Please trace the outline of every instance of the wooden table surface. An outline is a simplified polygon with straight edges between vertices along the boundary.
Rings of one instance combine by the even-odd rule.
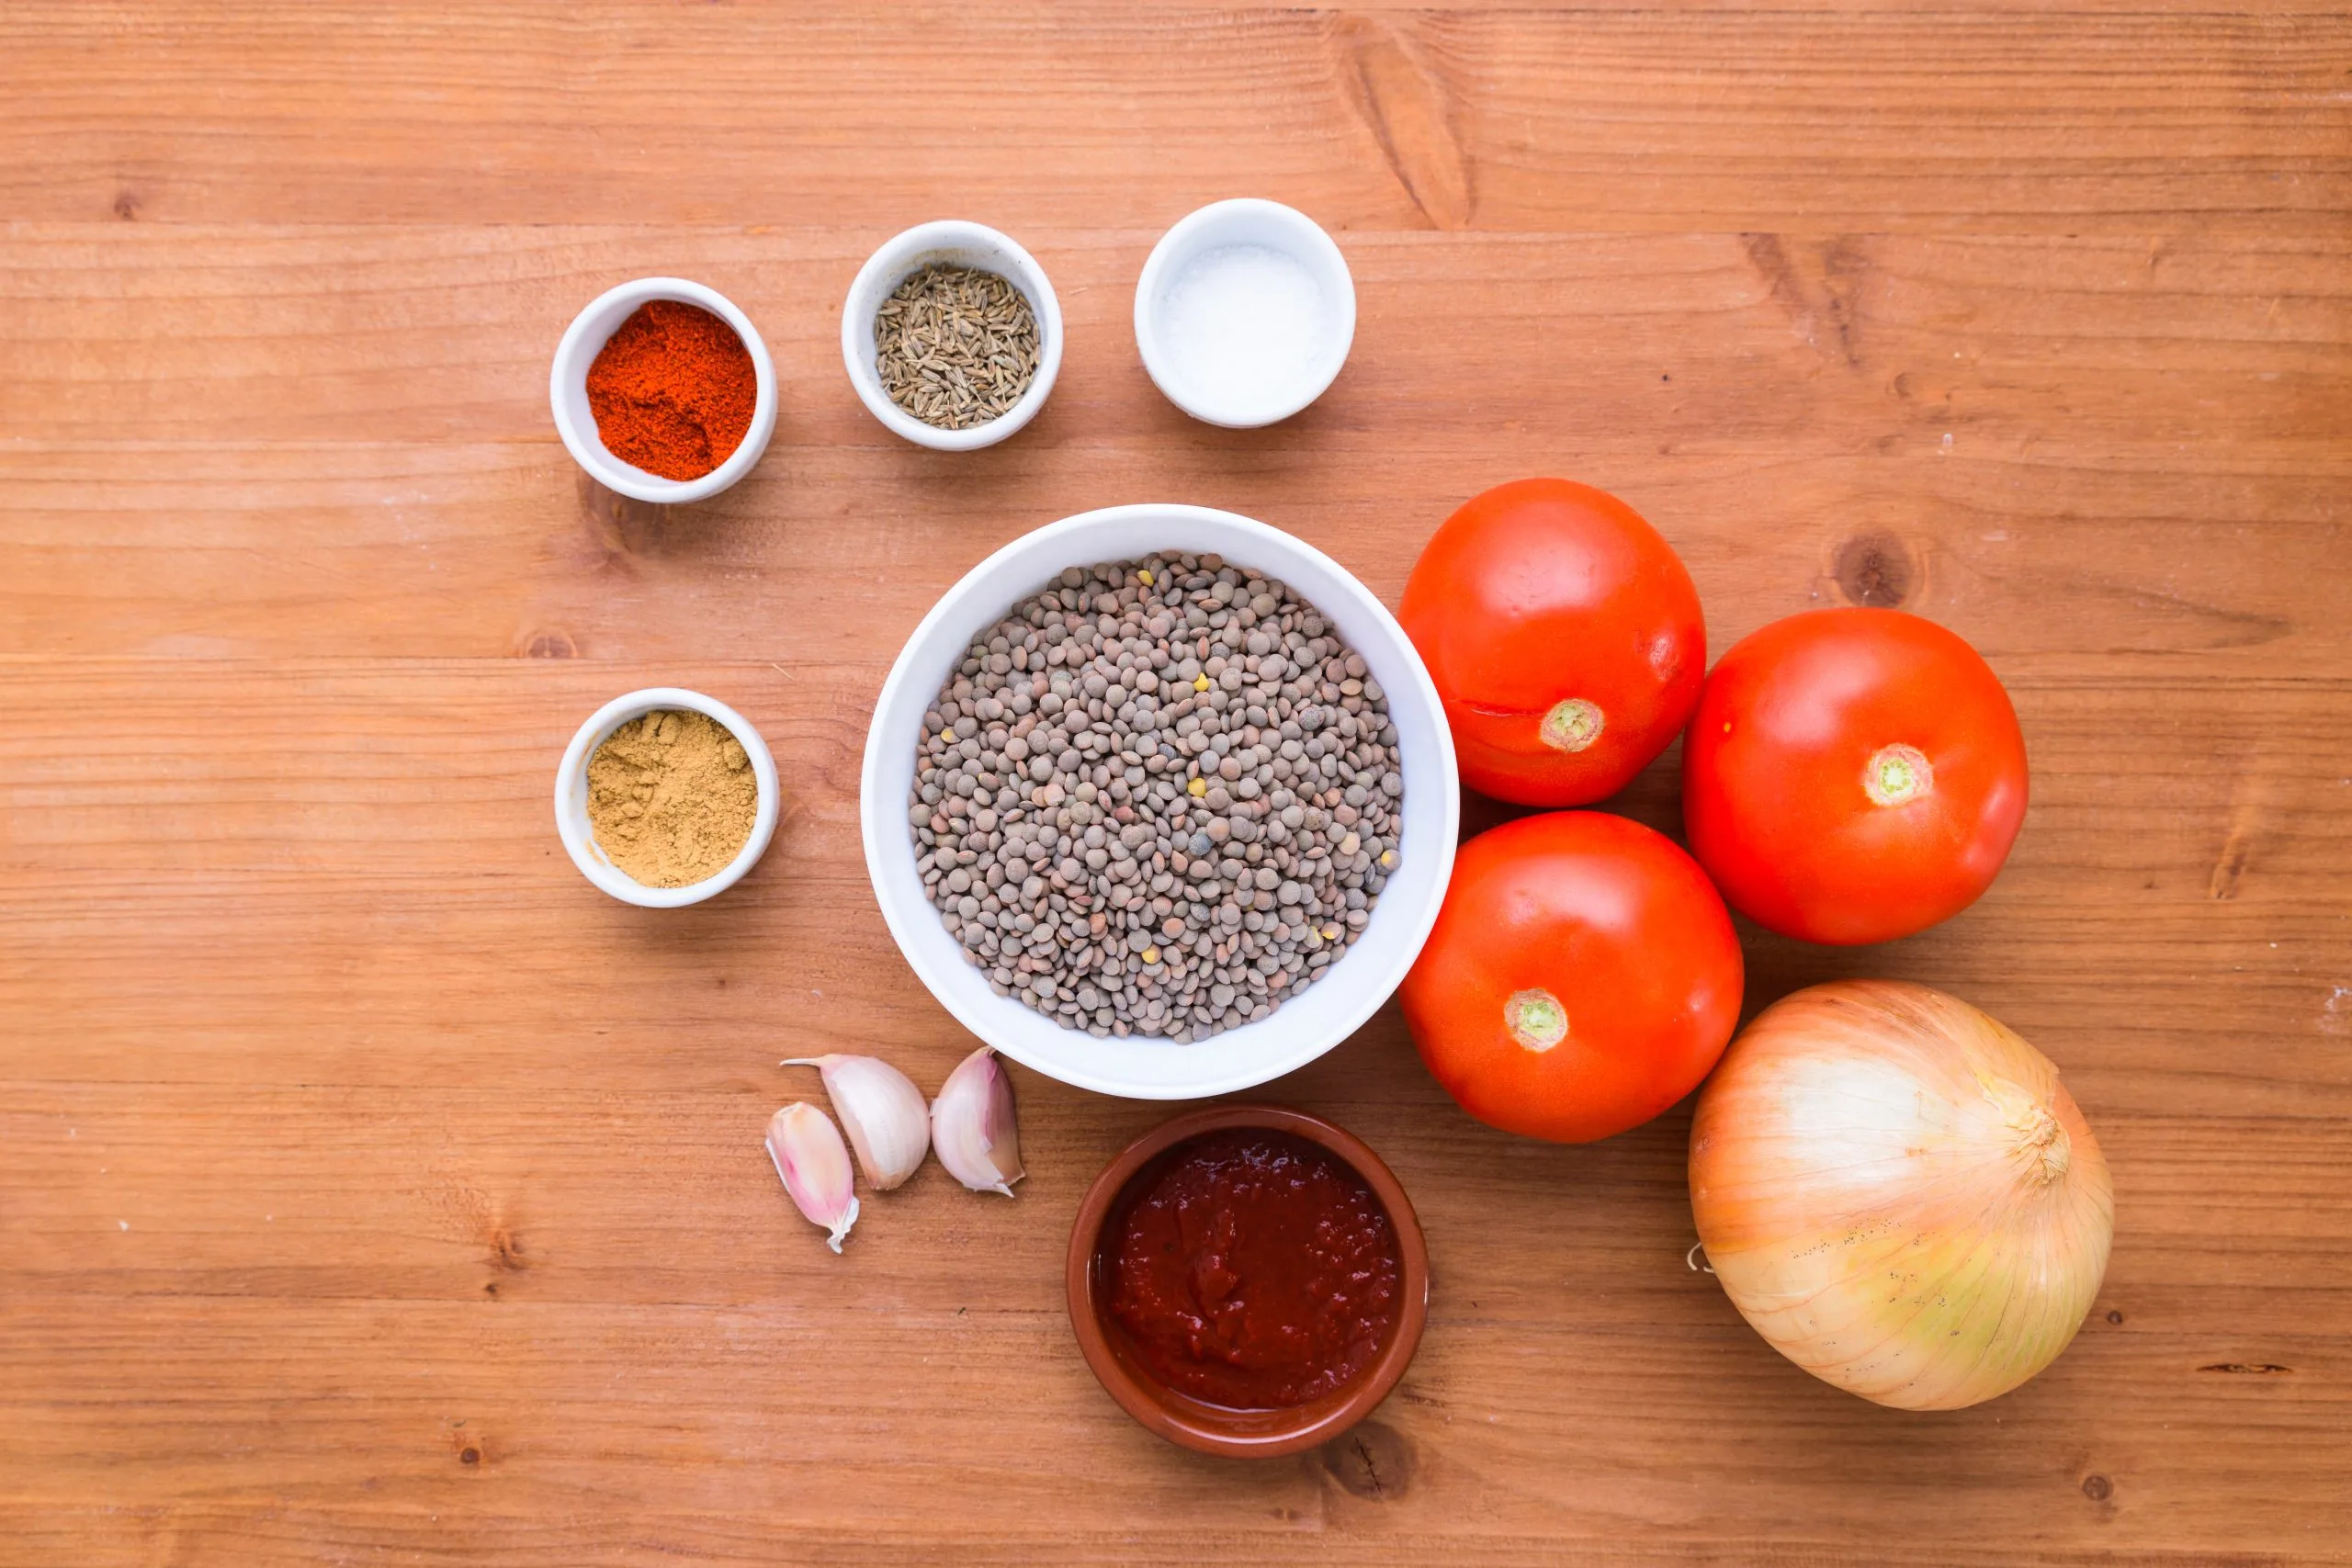
[[[2344,1562],[2352,1522],[2352,17],[2316,3],[2226,14],[2154,0],[1933,7],[861,7],[641,4],[32,5],[0,9],[0,1532],[13,1564],[1230,1561],[2010,1564]],[[2022,1392],[1959,1415],[1884,1412],[1797,1372],[1687,1263],[1686,1108],[1596,1147],[1516,1142],[1467,1121],[1421,1070],[1394,1009],[1270,1095],[1335,1116],[1393,1164],[1426,1221],[1436,1283],[1422,1352],[1374,1424],[1332,1451],[1250,1467],[1169,1449],[1125,1418],[1082,1367],[1061,1307],[1065,1232],[1089,1178],[1168,1108],[1091,1097],[1016,1069],[1031,1174],[1014,1202],[964,1194],[935,1166],[867,1212],[841,1258],[787,1207],[758,1142],[768,1112],[816,1088],[784,1055],[876,1050],[932,1089],[971,1044],[899,961],[864,877],[854,798],[865,720],[890,657],[935,595],[999,543],[1074,510],[1153,498],[1238,508],[1324,547],[1393,602],[1423,537],[1465,495],[1543,471],[1621,492],[1681,549],[1705,599],[1713,648],[1810,604],[1899,602],[1972,637],[2010,685],[2032,749],[2034,804],[2006,874],[1976,908],[1909,942],[1838,953],[1749,935],[1751,1008],[1820,977],[1891,974],[1945,986],[2011,1023],[2057,1060],[2113,1160],[2120,1217],[2108,1280],[2075,1348]],[[751,479],[711,504],[662,512],[585,484],[550,428],[546,367],[569,317],[609,284],[652,272],[707,280],[760,324],[782,379],[777,437]],[[1355,354],[1329,395],[1277,429],[1223,434],[1181,417],[1139,370],[1131,285],[1156,233],[1199,202],[1241,193],[1296,203],[1336,232],[1361,290]],[[886,234],[944,215],[1007,228],[1056,278],[1070,346],[1051,405],[1001,447],[947,457],[889,437],[853,399],[835,335],[849,277]],[[773,742],[789,795],[775,847],[739,889],[684,912],[622,908],[572,870],[548,819],[550,772],[574,726],[616,692],[675,682],[736,704]],[[1674,827],[1671,754],[1617,807]]]

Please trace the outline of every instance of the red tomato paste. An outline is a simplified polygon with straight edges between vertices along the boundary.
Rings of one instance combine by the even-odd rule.
[[[1143,1172],[1105,1230],[1104,1284],[1108,1314],[1136,1362],[1164,1386],[1210,1404],[1239,1410],[1302,1405],[1343,1386],[1371,1364],[1396,1330],[1402,1269],[1397,1236],[1378,1197],[1354,1169],[1321,1146],[1288,1134],[1257,1128],[1209,1134],[1177,1146]]]

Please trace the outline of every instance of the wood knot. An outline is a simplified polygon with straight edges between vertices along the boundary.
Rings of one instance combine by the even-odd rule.
[[[517,1273],[528,1267],[520,1234],[498,1225],[492,1230],[489,1240],[492,1261],[499,1269]]]
[[[1739,236],[1748,261],[1763,283],[1772,302],[1784,313],[1796,334],[1810,348],[1826,357],[1834,356],[1855,369],[1861,364],[1849,300],[1860,276],[1869,262],[1859,241],[1850,236],[1838,237],[1822,245],[1801,245],[1795,253],[1781,234],[1755,231]]]
[[[2124,1314],[2119,1310],[2111,1310],[2106,1314],[2109,1324],[2120,1325],[2125,1322]]]
[[[474,1466],[480,1463],[482,1456],[479,1448],[469,1445],[460,1450],[458,1457],[460,1463],[469,1466]]]
[[[2081,1483],[2081,1491],[2086,1497],[2096,1503],[2104,1503],[2111,1498],[2114,1489],[2111,1482],[2104,1475],[2094,1473],[2086,1477]]]
[[[568,660],[578,657],[577,645],[571,635],[558,627],[526,632],[519,641],[518,652],[523,658]]]
[[[136,219],[142,205],[141,198],[133,191],[124,190],[118,194],[112,204],[112,211],[119,220],[132,220]]]
[[[1896,608],[1914,596],[1922,575],[1912,554],[1901,540],[1886,531],[1854,536],[1838,547],[1832,570],[1841,594],[1849,605]]]
[[[1466,228],[1476,206],[1471,164],[1453,129],[1453,96],[1443,75],[1412,37],[1369,17],[1346,17],[1336,25],[1341,84],[1403,191],[1431,227],[1443,231]]]
[[[1402,1496],[1409,1485],[1413,1470],[1412,1450],[1406,1439],[1392,1427],[1376,1421],[1366,1421],[1319,1449],[1320,1462],[1328,1474],[1351,1495],[1377,1502],[1391,1501]]]
[[[2230,901],[2235,898],[2250,856],[2253,814],[2247,807],[2241,807],[2235,816],[2218,859],[2209,878],[2209,897],[2217,901]]]

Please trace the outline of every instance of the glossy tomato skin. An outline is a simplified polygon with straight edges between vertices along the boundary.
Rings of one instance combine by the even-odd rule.
[[[1997,676],[1962,637],[1929,620],[1891,609],[1847,608],[1809,612],[1766,626],[1727,651],[1709,677],[1684,745],[1683,807],[1689,844],[1732,906],[1771,931],[1815,942],[1847,945],[1889,941],[1933,926],[1973,903],[1996,877],[2022,823],[2028,795],[2027,752],[2014,709]]]
[[[1578,810],[1527,817],[1485,832],[1461,847],[1439,919],[1399,991],[1407,1021],[1423,1059],[1438,1081],[1472,1116],[1508,1132],[1571,1144],[1608,1137],[1652,1119],[1696,1088],[1722,1055],[1736,1025],[1744,978],[1742,953],[1727,908],[1697,863],[1665,836],[1622,817]]]
[[[1629,505],[1601,490],[1558,479],[1532,479],[1500,485],[1465,502],[1430,537],[1408,581],[1398,614],[1442,697],[1464,783],[1491,797],[1554,807],[1599,801],[1623,788],[1681,729],[1698,696],[1705,667],[1705,634],[1699,597],[1687,570],[1668,542]]]

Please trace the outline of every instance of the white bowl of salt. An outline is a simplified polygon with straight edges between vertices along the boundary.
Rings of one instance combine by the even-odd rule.
[[[1298,210],[1271,200],[1242,198],[1216,202],[1190,214],[1168,231],[1152,251],[1137,281],[1134,330],[1145,367],[1159,389],[1182,410],[1200,421],[1231,429],[1274,423],[1306,408],[1329,386],[1345,362],[1352,341],[1356,310],[1352,278],[1338,245],[1322,228]]]

